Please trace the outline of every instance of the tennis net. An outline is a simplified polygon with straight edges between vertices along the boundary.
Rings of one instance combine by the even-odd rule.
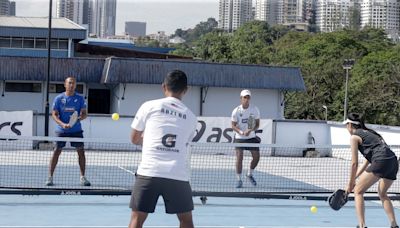
[[[310,195],[330,193],[337,189],[346,187],[349,175],[351,154],[349,146],[315,146],[315,148],[307,148],[311,145],[302,145],[296,146],[284,145],[215,143],[191,143],[190,148],[190,180],[194,196],[229,196],[267,198],[273,196],[280,196],[284,198],[297,194]],[[134,175],[141,159],[141,147],[125,141],[46,137],[6,137],[2,136],[0,142],[0,193],[45,194],[82,194],[123,195],[130,194],[134,181]],[[259,147],[260,153],[260,160],[253,174],[258,184],[254,186],[245,178],[252,158],[250,151],[245,151],[243,161],[243,188],[236,188],[237,177],[235,171],[236,155],[235,146],[248,147]],[[52,143],[57,141],[66,141],[67,145],[60,156],[54,177],[54,186],[46,186],[45,182],[48,176],[49,164],[53,151]],[[86,177],[91,181],[91,186],[81,186],[79,180],[80,175],[77,154],[74,148],[70,147],[70,142],[83,142],[85,146],[86,162]],[[395,194],[400,194],[400,183],[395,182],[390,190]],[[391,146],[396,154],[400,155],[400,146]],[[370,192],[377,192],[377,186],[373,186]]]

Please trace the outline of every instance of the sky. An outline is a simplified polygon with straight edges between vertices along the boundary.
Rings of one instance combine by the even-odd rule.
[[[177,28],[187,29],[192,28],[201,21],[206,21],[208,17],[213,17],[218,20],[218,0],[117,0],[116,36],[124,33],[125,21],[138,21],[147,23],[146,33],[149,34],[155,33],[158,31],[164,31],[168,34],[173,34]],[[14,0],[16,3],[16,16],[22,16],[43,17],[47,16],[49,12],[48,8],[49,4],[49,0]],[[53,16],[55,16],[55,10],[56,0],[53,0]]]

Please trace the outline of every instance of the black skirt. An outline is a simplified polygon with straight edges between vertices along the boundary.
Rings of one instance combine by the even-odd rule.
[[[375,175],[379,177],[392,180],[396,180],[397,173],[399,168],[399,163],[396,157],[393,157],[395,158],[384,160],[372,161],[371,165],[366,169],[367,172],[371,172]]]

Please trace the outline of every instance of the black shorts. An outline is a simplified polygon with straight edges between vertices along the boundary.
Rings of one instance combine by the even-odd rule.
[[[79,138],[83,138],[83,131],[78,131],[80,132],[66,133],[57,133],[56,131],[56,136],[59,137],[64,137]],[[66,142],[64,141],[57,141],[55,144],[56,148],[58,149],[62,149],[64,146],[65,148]],[[82,148],[84,147],[84,143],[82,142],[71,142],[71,146],[77,148]]]
[[[260,138],[256,136],[256,137],[248,139],[236,139],[235,137],[234,142],[235,143],[260,143]],[[235,147],[235,149],[247,150],[252,151],[259,151],[259,147]]]
[[[165,206],[166,213],[171,214],[176,214],[188,212],[194,210],[192,195],[192,191],[190,185],[188,181],[182,181],[171,179],[155,177],[150,177],[146,176],[136,175],[136,178],[131,197],[130,207],[134,211],[139,211],[149,213],[153,213],[155,209],[158,199],[160,195],[163,197]]]
[[[386,160],[373,161],[370,165],[366,170],[366,172],[371,172],[378,177],[392,180],[396,180],[396,178],[399,167],[398,161],[396,157],[394,157],[394,158]]]

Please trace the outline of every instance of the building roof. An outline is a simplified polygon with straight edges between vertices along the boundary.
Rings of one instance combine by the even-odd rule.
[[[56,58],[51,60],[51,81],[64,81],[65,77],[69,75],[74,75],[81,82],[110,83],[155,84],[161,84],[166,74],[173,69],[182,69],[188,76],[188,84],[194,86],[243,88],[272,89],[291,91],[301,91],[305,90],[304,82],[299,68],[295,67],[281,67],[254,65],[224,64],[192,61],[185,61],[150,59],[122,58],[113,57],[105,59],[73,58]],[[12,80],[45,81],[47,69],[47,58],[17,57],[0,57],[0,80]]]
[[[48,18],[44,17],[10,17],[0,16],[0,36],[17,37],[26,37],[47,38],[48,34]],[[65,38],[78,40],[82,40],[87,37],[87,33],[85,28],[75,23],[68,19],[64,18],[52,18],[52,38]]]
[[[188,84],[195,86],[224,87],[241,88],[274,89],[290,91],[305,91],[305,85],[299,67],[282,67],[259,65],[229,64],[213,63],[197,61],[175,60],[134,59],[110,57],[106,59],[101,81],[103,83],[128,83],[161,84],[166,74],[172,70],[179,69],[185,72],[188,76]]]
[[[114,48],[118,48],[142,52],[159,53],[163,54],[167,54],[171,51],[175,50],[175,48],[171,48],[151,47],[142,47],[136,46],[133,42],[129,40],[113,39],[90,38],[89,38],[85,39],[87,40],[83,40],[79,43],[84,44],[86,44]]]
[[[118,57],[133,58],[140,58],[163,59],[193,59],[192,57],[188,57],[169,54],[158,53],[154,52],[149,52],[138,50],[132,49],[114,48],[114,47],[91,45],[89,44],[77,43],[75,47],[75,51],[74,55],[77,57],[85,57],[106,58],[112,56]]]
[[[47,29],[48,27],[48,17],[30,17],[0,16],[0,27],[12,27],[35,28],[43,28]],[[86,30],[85,28],[66,18],[52,18],[52,28],[57,29],[82,30]]]

